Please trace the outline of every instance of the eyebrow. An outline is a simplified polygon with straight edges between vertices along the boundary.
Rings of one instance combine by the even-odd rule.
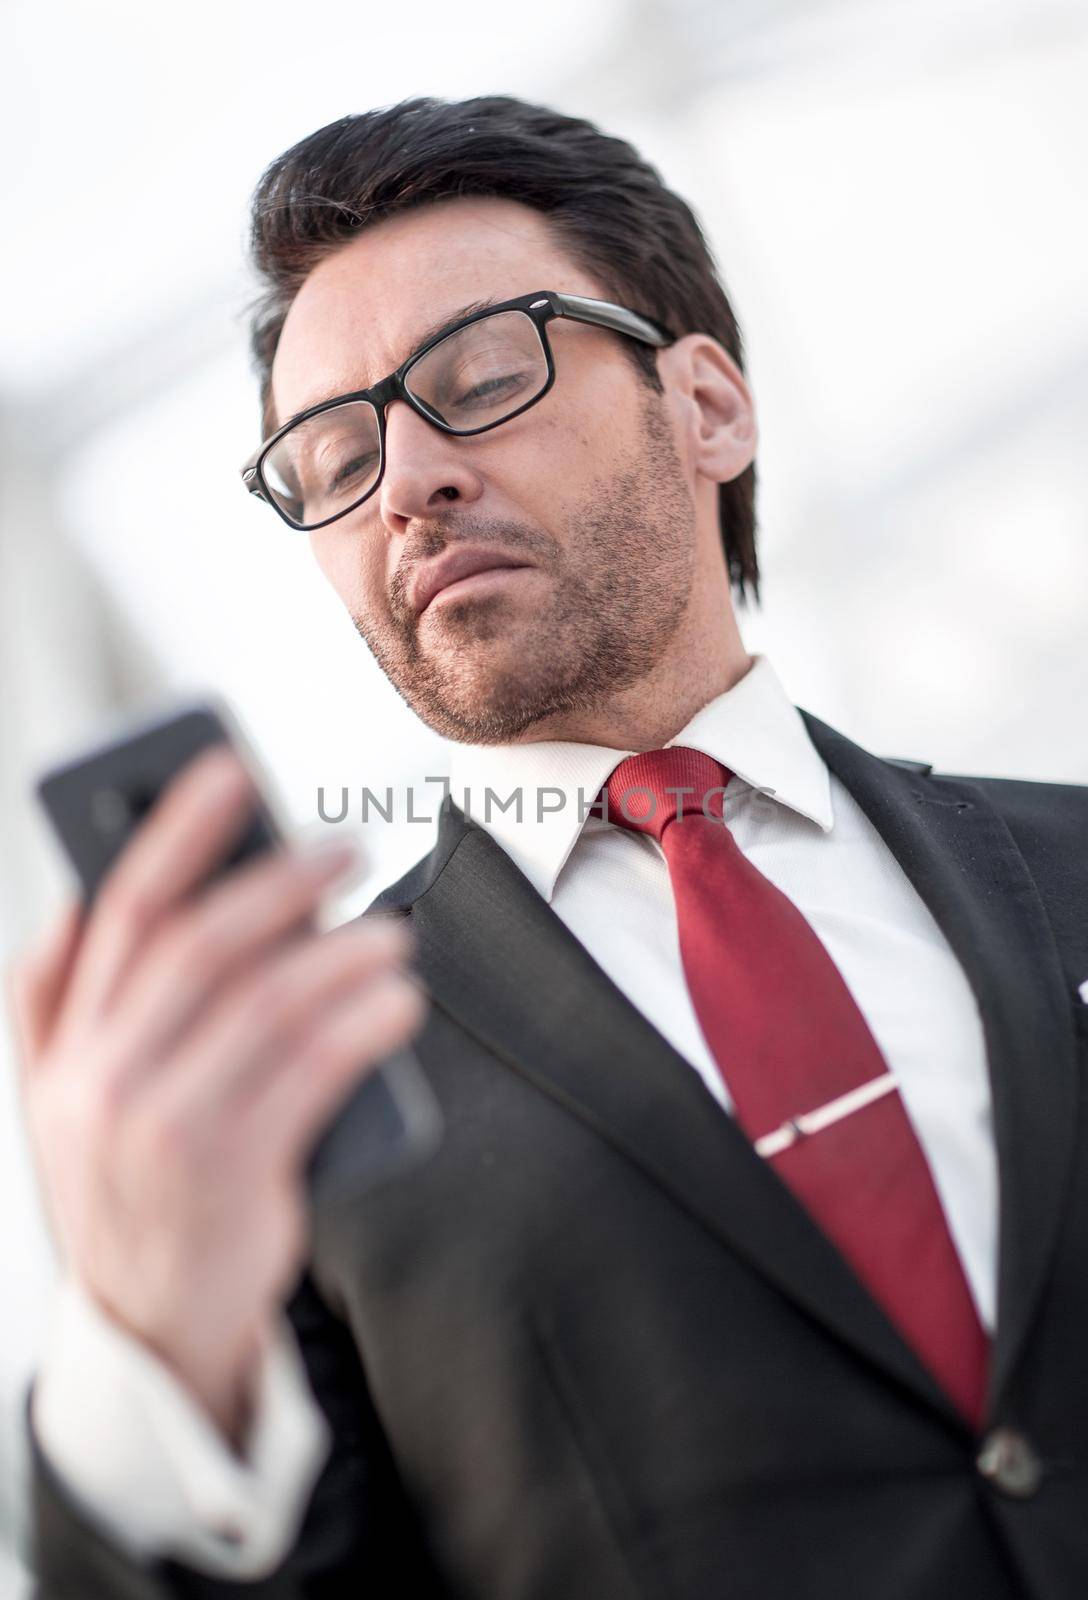
[[[409,346],[398,367],[412,354],[428,343],[449,331],[462,320],[497,303],[494,296],[472,302],[441,318],[420,334]],[[338,389],[312,399],[293,413],[289,420],[293,420],[312,408],[354,390],[342,390]],[[279,420],[275,407],[270,405],[269,410],[270,425],[266,437],[270,437],[283,425]],[[360,387],[372,387],[372,385],[361,385]]]

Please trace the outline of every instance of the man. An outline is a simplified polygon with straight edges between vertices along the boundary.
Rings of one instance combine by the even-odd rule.
[[[42,1597],[425,1594],[491,1597],[811,1597],[1080,1596],[1088,1577],[1088,1163],[1079,1108],[1087,1059],[1086,788],[938,775],[924,762],[875,757],[787,700],[768,659],[744,651],[729,591],[759,593],[752,504],[756,427],[735,324],[694,217],[629,147],[584,123],[502,97],[453,104],[421,100],[332,124],[274,162],[254,197],[254,258],[268,289],[253,321],[265,439],[245,481],[299,529],[392,682],[456,751],[436,847],[354,927],[320,939],[296,931],[344,862],[285,858],[195,893],[247,812],[245,779],[225,758],[191,768],[131,846],[90,919],[73,912],[17,974],[29,1119],[68,1276],[56,1340],[29,1400]],[[409,1036],[442,1104],[446,1135],[436,1156],[362,1199],[305,1213],[299,1174],[308,1142],[355,1074]],[[429,997],[426,1012],[403,966],[410,954]]]

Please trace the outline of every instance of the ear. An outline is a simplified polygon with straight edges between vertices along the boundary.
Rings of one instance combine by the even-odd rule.
[[[720,484],[734,479],[752,463],[759,440],[752,395],[736,362],[716,340],[705,334],[688,334],[658,353],[658,371],[679,413],[692,465],[704,477]]]

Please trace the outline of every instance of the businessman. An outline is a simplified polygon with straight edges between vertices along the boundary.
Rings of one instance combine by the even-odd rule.
[[[252,321],[263,430],[242,477],[276,520],[300,532],[395,688],[454,748],[435,847],[355,925],[324,936],[299,931],[344,860],[289,855],[200,888],[244,821],[252,795],[227,756],[193,764],[141,829],[90,916],[72,910],[15,973],[28,1123],[65,1270],[55,1334],[27,1402],[41,1599],[426,1595],[493,1600],[817,1600],[850,1592],[871,1600],[1080,1600],[1088,1583],[1088,1172],[1084,1099],[1088,1070],[1088,787],[936,774],[926,761],[874,755],[789,700],[768,657],[745,650],[734,607],[758,592],[754,505],[755,420],[735,321],[693,213],[627,144],[544,108],[496,96],[459,103],[416,101],[330,124],[274,161],[254,195],[251,243],[263,290]],[[299,1175],[311,1140],[356,1075],[409,1037],[443,1107],[445,1138],[431,1159],[359,1199],[307,1207]]]

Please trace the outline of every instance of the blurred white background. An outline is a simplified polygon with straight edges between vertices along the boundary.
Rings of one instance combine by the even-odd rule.
[[[0,953],[5,958],[47,914],[64,882],[27,795],[33,771],[122,712],[208,686],[230,699],[263,754],[295,823],[313,821],[317,787],[402,785],[445,770],[445,751],[382,679],[298,537],[242,491],[236,468],[258,436],[258,411],[244,347],[246,205],[263,165],[298,138],[341,115],[416,94],[512,92],[591,117],[637,143],[704,218],[742,324],[761,418],[763,609],[740,615],[747,648],[768,652],[793,699],[877,753],[921,758],[947,770],[1088,783],[1088,9],[1081,0],[597,0],[552,0],[538,19],[497,0],[404,7],[332,0],[193,0],[178,12],[133,0],[7,0],[0,10],[6,66],[3,105],[4,292],[0,302]],[[53,1267],[22,1144],[12,1068],[1,1039],[4,1336],[0,1364],[0,1594],[21,1595],[21,1401],[46,1328]],[[427,848],[430,830],[371,824],[361,904]]]

